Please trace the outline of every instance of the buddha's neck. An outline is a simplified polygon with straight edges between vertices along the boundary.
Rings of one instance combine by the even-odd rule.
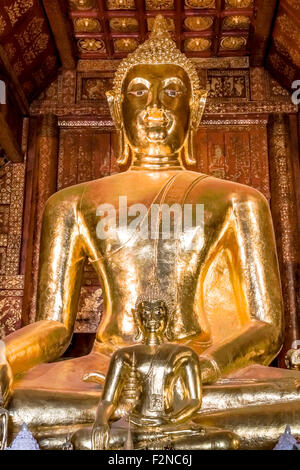
[[[154,155],[134,154],[133,162],[130,169],[135,170],[182,170],[183,168],[180,161],[178,153],[166,156]]]
[[[163,341],[161,337],[155,332],[150,332],[149,335],[147,335],[146,339],[145,337],[143,343],[147,345],[148,346],[155,346],[161,344]]]

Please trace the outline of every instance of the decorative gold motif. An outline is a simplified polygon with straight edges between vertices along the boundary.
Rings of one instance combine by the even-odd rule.
[[[6,27],[6,23],[2,15],[0,15],[0,35],[4,32]]]
[[[171,32],[175,30],[174,18],[165,17],[163,18],[165,18],[167,30]],[[147,19],[148,31],[152,31],[153,30],[154,22],[155,18],[152,17]]]
[[[184,23],[185,27],[190,30],[193,31],[201,31],[209,29],[212,27],[214,20],[215,19],[211,16],[192,16],[194,17],[189,17],[185,18]]]
[[[174,0],[146,0],[146,9],[149,10],[159,10],[164,9],[169,10],[174,9]]]
[[[104,41],[100,39],[90,38],[84,38],[78,40],[78,48],[83,52],[105,52],[105,46]]]
[[[85,10],[89,10],[95,7],[95,0],[69,0],[70,4],[70,6],[72,9]]]
[[[105,101],[106,97],[105,93],[111,88],[113,79],[111,78],[102,79],[98,78],[83,78],[82,83],[82,89],[81,100],[97,100],[101,99]]]
[[[188,51],[206,51],[210,49],[212,43],[210,39],[200,37],[198,38],[190,38],[185,40],[185,50]]]
[[[128,9],[131,10],[135,9],[135,1],[133,0],[106,0],[107,9],[110,10]]]
[[[251,21],[250,17],[248,16],[237,15],[234,15],[230,16],[226,16],[223,21],[223,29],[249,29],[249,28]]]
[[[208,71],[207,78],[207,83],[208,97],[221,100],[228,99],[240,102],[245,100],[249,100],[250,96],[249,83],[249,75],[247,71],[224,71],[217,70],[213,71]]]
[[[135,32],[139,30],[139,27],[137,19],[133,17],[114,17],[109,20],[109,23],[111,31],[116,32]]]
[[[215,2],[216,4],[215,0],[185,0],[185,5],[187,8],[198,9],[210,8],[214,8],[216,7]]]
[[[226,49],[237,50],[244,49],[247,43],[247,39],[245,37],[241,36],[230,36],[222,38],[220,46],[221,46],[221,49]]]
[[[225,7],[228,8],[248,8],[253,6],[253,0],[225,0]]]
[[[34,0],[16,0],[8,6],[4,7],[9,18],[12,26],[19,20],[19,18],[23,16],[28,10],[34,6]]]
[[[100,21],[96,18],[85,18],[81,17],[83,18],[76,18],[73,20],[75,33],[76,32],[101,32],[102,28],[101,27]]]
[[[114,39],[114,46],[115,52],[130,52],[135,50],[138,46],[139,45],[138,40],[137,40],[133,38],[121,38],[119,39]]]
[[[4,47],[10,60],[13,60],[16,54],[16,48],[14,44],[12,43],[6,43]]]

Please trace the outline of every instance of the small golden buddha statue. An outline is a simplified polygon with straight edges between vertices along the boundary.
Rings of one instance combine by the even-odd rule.
[[[123,449],[127,441],[127,428],[110,427],[111,421],[124,414],[124,408],[128,417],[133,448],[146,448],[151,449],[154,443],[155,448],[163,448],[170,445],[175,449],[237,449],[239,440],[233,433],[218,429],[205,429],[193,422],[192,418],[200,407],[202,396],[200,363],[197,354],[190,348],[180,344],[166,343],[164,335],[172,310],[172,299],[152,285],[137,299],[136,306],[133,312],[139,332],[138,337],[142,337],[141,343],[120,349],[112,355],[101,400],[97,409],[95,421],[93,427],[82,429],[72,437],[76,449],[86,449],[90,448],[94,450]]]
[[[101,393],[99,385],[81,380],[83,376],[96,368],[105,378],[113,352],[135,344],[135,324],[132,312],[136,299],[146,290],[149,271],[153,271],[163,291],[171,293],[175,303],[174,314],[167,323],[165,335],[169,342],[182,344],[193,349],[199,357],[203,390],[202,404],[197,419],[199,425],[225,428],[238,433],[242,448],[272,448],[288,422],[293,432],[300,435],[299,372],[267,367],[281,350],[284,329],[281,289],[271,215],[266,199],[253,188],[186,170],[185,165],[193,165],[193,134],[199,123],[204,109],[206,92],[201,89],[196,69],[192,61],[179,51],[168,33],[162,17],[157,17],[149,39],[121,62],[115,76],[114,89],[107,95],[119,138],[119,163],[130,162],[129,171],[63,189],[49,199],[44,213],[41,239],[37,321],[9,335],[5,340],[7,361],[14,377],[14,384],[5,378],[9,369],[3,369],[1,381],[2,394],[12,399],[7,405],[10,415],[9,433],[15,433],[25,421],[43,448],[60,448],[67,435],[83,425],[93,422]],[[84,262],[88,258],[93,265],[102,284],[105,306],[92,353],[84,357],[56,362],[67,349],[73,335]],[[178,236],[165,237],[163,224],[165,207],[172,209],[175,215],[172,224],[181,220],[179,208],[183,209],[200,205],[204,208],[203,221],[193,214],[192,224],[184,225]],[[122,201],[127,203],[127,223],[115,223],[116,217],[123,220]],[[137,214],[145,207],[147,212],[142,218]],[[147,227],[145,222],[150,213],[152,223]]]

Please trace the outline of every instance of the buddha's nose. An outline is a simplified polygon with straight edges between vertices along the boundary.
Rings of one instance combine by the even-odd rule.
[[[148,119],[155,121],[163,121],[164,119],[164,110],[160,108],[158,108],[156,104],[153,106],[148,106],[147,111]]]

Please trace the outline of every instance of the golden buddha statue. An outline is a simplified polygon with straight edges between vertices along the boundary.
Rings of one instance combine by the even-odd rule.
[[[97,409],[94,425],[76,432],[72,439],[76,449],[91,449],[96,450],[123,449],[127,439],[127,429],[123,427],[111,427],[111,421],[127,414],[130,428],[132,447],[137,449],[165,448],[168,444],[174,449],[195,449],[199,450],[216,449],[238,449],[238,438],[233,433],[218,429],[201,427],[191,420],[200,407],[202,398],[200,362],[197,354],[190,348],[182,344],[166,343],[164,334],[174,305],[171,298],[160,290],[153,282],[138,299],[133,313],[142,341],[138,344],[118,349],[112,356],[101,399]]]
[[[43,448],[60,448],[66,436],[86,424],[93,423],[101,391],[99,384],[81,379],[92,370],[98,370],[105,378],[113,351],[135,344],[135,325],[132,313],[137,298],[146,289],[149,271],[154,273],[161,290],[172,293],[176,306],[166,328],[166,336],[169,342],[182,344],[194,350],[199,357],[203,389],[202,405],[197,414],[198,424],[232,430],[239,435],[242,448],[267,448],[273,445],[288,422],[293,432],[300,433],[300,408],[298,404],[298,372],[266,367],[271,363],[281,349],[283,337],[283,317],[281,289],[272,223],[268,203],[260,193],[249,187],[186,170],[184,164],[193,164],[193,134],[199,123],[204,109],[206,92],[201,90],[196,69],[191,60],[179,51],[169,36],[162,17],[158,17],[149,39],[122,61],[116,73],[114,87],[108,98],[120,141],[119,163],[132,162],[128,171],[64,189],[53,195],[47,203],[44,215],[41,239],[37,321],[5,337],[7,361],[14,377],[13,385],[1,375],[2,395],[7,397],[6,404],[10,414],[10,435],[26,422]],[[71,342],[76,315],[83,267],[86,257],[92,263],[102,283],[105,307],[92,352],[88,356],[57,362]],[[187,226],[175,237],[165,237],[163,223],[165,208],[181,209],[200,205],[204,206],[203,223],[193,214],[193,224]],[[116,224],[114,216],[124,219],[122,204],[126,201],[128,209],[128,224]],[[146,217],[151,214],[151,227],[145,225]],[[180,210],[171,222],[180,221]],[[137,216],[146,206],[146,216]],[[153,236],[144,236],[153,230]]]

